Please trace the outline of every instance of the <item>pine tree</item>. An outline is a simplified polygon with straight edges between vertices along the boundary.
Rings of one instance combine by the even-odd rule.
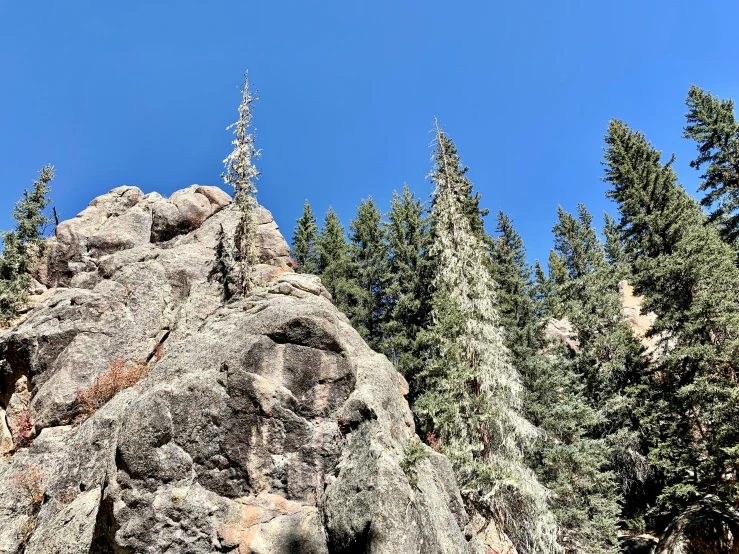
[[[348,254],[348,247],[344,228],[332,207],[329,208],[316,242],[317,264],[318,273],[321,277],[323,284],[332,296],[337,307],[348,316],[351,317],[351,308],[354,304],[353,300],[356,296],[356,292],[350,281],[350,264]]]
[[[700,496],[711,493],[733,501],[739,496],[735,476],[739,467],[738,390],[735,377],[739,368],[739,273],[732,248],[720,239],[716,226],[707,224],[699,206],[678,183],[672,164],[674,156],[664,165],[660,154],[641,133],[632,131],[623,122],[613,120],[606,136],[604,181],[610,185],[607,195],[618,203],[620,217],[619,226],[626,244],[626,253],[633,275],[635,293],[644,296],[643,310],[656,312],[657,317],[650,334],[661,339],[663,357],[656,366],[651,386],[654,397],[654,410],[642,421],[652,442],[651,460],[664,481],[659,500],[659,509],[677,511]]]
[[[433,345],[426,369],[420,377],[422,392],[414,405],[426,431],[434,433],[453,465],[464,496],[472,509],[498,521],[507,531],[521,553],[545,553],[558,551],[554,518],[548,508],[548,492],[523,463],[523,450],[540,437],[540,432],[522,416],[521,388],[520,379],[510,360],[510,354],[505,345],[496,303],[496,285],[486,267],[486,252],[467,215],[472,184],[465,176],[452,142],[437,126],[432,181],[436,187],[432,199],[432,238],[429,255],[434,267],[431,327],[426,331],[427,343]]]
[[[501,323],[506,331],[507,345],[522,376],[527,418],[546,432],[547,439],[529,454],[529,460],[541,482],[552,491],[552,508],[558,522],[560,542],[567,553],[591,552],[600,554],[615,552],[616,540],[616,520],[619,513],[615,477],[609,467],[609,451],[604,441],[590,437],[603,422],[603,417],[587,403],[582,379],[563,346],[547,345],[543,332],[542,307],[537,306],[536,293],[522,238],[515,230],[509,217],[501,211],[498,215],[497,237],[494,244],[493,259],[497,283]]]
[[[411,386],[410,397],[415,398],[415,378],[423,365],[422,348],[418,340],[419,332],[427,326],[429,314],[428,264],[424,264],[428,227],[423,204],[405,185],[402,194],[394,192],[390,211],[385,225],[388,247],[382,282],[383,300],[385,305],[384,334],[381,349],[408,380]]]
[[[303,211],[303,215],[297,220],[292,239],[292,255],[297,265],[297,273],[317,273],[317,261],[316,244],[318,229],[315,217],[308,200],[305,200]]]
[[[49,183],[54,179],[54,166],[48,165],[39,171],[39,179],[34,181],[32,191],[24,190],[23,197],[14,207],[13,216],[16,222],[16,230],[2,233],[3,249],[0,258],[0,322],[5,322],[17,316],[19,310],[27,300],[32,279],[31,274],[36,259],[43,256],[45,249],[44,230],[51,221],[44,212],[51,201],[48,197],[50,190]]]
[[[552,508],[559,527],[559,542],[568,554],[590,553],[595,554],[612,554],[617,552],[618,484],[610,463],[611,452],[605,440],[593,436],[594,430],[603,426],[604,418],[588,402],[582,380],[564,344],[548,346],[546,355],[535,356],[524,368],[523,374],[526,391],[527,413],[533,422],[546,432],[546,440],[528,457],[540,480],[552,492]]]
[[[533,294],[532,271],[525,258],[526,254],[522,238],[514,228],[511,218],[501,210],[497,217],[497,236],[493,243],[492,258],[494,271],[493,276],[498,286],[497,297],[500,322],[506,333],[507,338],[506,343],[512,355],[512,361],[515,367],[520,368],[543,347],[542,325],[538,317]]]
[[[556,249],[569,274],[560,294],[565,300],[563,308],[576,333],[580,349],[573,361],[573,369],[581,378],[585,387],[584,393],[590,404],[603,418],[599,428],[591,429],[591,436],[605,438],[610,450],[610,466],[618,475],[623,493],[631,497],[642,495],[647,477],[647,449],[640,431],[639,412],[645,409],[641,386],[647,375],[643,347],[624,320],[619,292],[619,276],[615,267],[607,263],[605,251],[592,224],[592,217],[583,205],[579,205],[577,218],[559,208],[559,221],[554,227]],[[639,517],[638,510],[628,504],[628,516]],[[620,497],[614,490],[610,498],[614,504]]]
[[[549,317],[558,319],[562,317],[561,303],[556,296],[555,285],[553,281],[544,270],[538,260],[536,260],[534,271],[534,283],[533,296],[539,311],[539,318]],[[550,257],[553,252],[550,251]]]
[[[627,269],[625,265],[626,258],[623,243],[617,221],[609,213],[604,213],[604,223],[603,234],[606,240],[605,245],[605,251],[606,259],[611,265],[619,276],[619,278],[623,278]]]
[[[544,271],[538,261],[536,263],[535,277],[536,281],[537,293],[540,297],[542,307],[550,317],[560,319],[564,317],[564,310],[563,299],[561,295],[562,288],[568,279],[568,272],[566,267],[559,256],[554,250],[550,250],[547,265],[548,275]]]
[[[698,145],[698,157],[690,163],[691,167],[698,169],[706,165],[699,190],[708,192],[700,203],[712,210],[708,221],[718,222],[722,231],[722,235],[731,243],[735,244],[739,239],[739,123],[735,116],[733,99],[724,100],[691,84],[686,101],[689,110],[686,116],[688,123],[685,127],[683,137],[693,139]]]
[[[351,272],[349,276],[353,283],[356,294],[356,300],[351,319],[353,325],[368,344],[375,350],[379,350],[382,337],[383,306],[382,289],[383,267],[386,257],[385,231],[381,221],[382,216],[371,197],[362,201],[355,217],[350,223],[349,267]]]
[[[240,293],[245,296],[250,292],[256,283],[256,266],[259,262],[256,241],[256,222],[255,218],[256,202],[256,189],[255,182],[260,173],[252,161],[261,155],[255,144],[255,135],[252,129],[252,105],[258,98],[252,95],[249,89],[249,80],[247,71],[242,90],[242,101],[239,107],[239,120],[226,129],[234,129],[233,150],[224,161],[225,170],[222,176],[225,182],[234,188],[234,202],[239,211],[240,220],[235,233],[234,242],[238,272],[237,279]]]
[[[209,277],[222,285],[222,296],[224,301],[228,301],[233,297],[235,284],[233,278],[233,250],[222,224],[216,236],[215,262],[211,271]]]

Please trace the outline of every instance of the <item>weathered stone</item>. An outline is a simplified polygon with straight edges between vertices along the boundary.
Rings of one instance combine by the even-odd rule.
[[[739,515],[733,508],[724,504],[715,496],[708,496],[688,509],[673,520],[663,534],[655,550],[655,554],[739,554]]]
[[[577,339],[577,335],[568,319],[565,317],[561,319],[551,318],[547,323],[545,330],[545,334],[551,339],[563,342],[573,354],[579,352],[579,343]]]
[[[45,552],[209,553],[213,552],[338,554],[351,552],[449,554],[482,553],[480,538],[462,533],[468,521],[448,460],[431,449],[418,468],[419,482],[412,486],[401,467],[405,449],[415,437],[413,418],[406,401],[407,384],[384,356],[373,353],[334,305],[318,277],[292,274],[288,247],[267,209],[257,209],[260,286],[247,298],[223,304],[221,285],[212,276],[218,232],[233,233],[240,216],[221,189],[193,185],[167,199],[126,186],[98,198],[76,219],[60,224],[58,236],[51,240],[42,281],[45,286],[66,285],[52,290],[16,326],[0,334],[0,409],[22,396],[39,434],[34,443],[0,464],[0,553]],[[67,427],[78,416],[77,394],[107,372],[115,359],[149,364],[148,376],[117,394],[84,422]],[[17,473],[40,467],[42,497],[33,507],[14,485]]]
[[[12,451],[14,446],[13,438],[7,423],[6,412],[4,409],[0,408],[0,457]]]
[[[38,527],[33,534],[26,550],[25,554],[88,554],[92,543],[101,497],[101,492],[99,488],[95,488],[79,495],[73,502],[64,508],[49,522],[45,525]]]
[[[656,548],[658,543],[658,539],[650,535],[642,535],[638,536],[623,536],[619,537],[619,548],[622,554],[654,554]]]

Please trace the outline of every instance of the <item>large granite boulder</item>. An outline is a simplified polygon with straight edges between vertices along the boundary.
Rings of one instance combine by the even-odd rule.
[[[233,233],[239,215],[220,189],[194,186],[166,198],[124,186],[93,201],[79,216],[60,225],[37,278],[44,288],[35,305],[16,325],[0,334],[0,415],[15,409],[31,419],[36,437],[30,447],[22,447],[12,426],[0,424],[0,443],[8,454],[0,459],[0,554],[63,552],[76,553],[359,553],[478,554],[488,550],[471,529],[448,459],[429,449],[409,475],[403,456],[415,437],[413,418],[405,398],[407,384],[385,357],[372,351],[335,307],[317,277],[291,273],[288,247],[268,211],[259,207],[257,237],[260,251],[259,286],[248,298],[224,303],[221,285],[212,277],[218,233]],[[145,364],[149,373],[135,385],[120,391],[90,416],[80,411],[79,395],[123,362]]]
[[[707,496],[674,519],[665,531],[656,548],[655,554],[739,554],[739,514],[732,508],[724,504],[716,496]]]

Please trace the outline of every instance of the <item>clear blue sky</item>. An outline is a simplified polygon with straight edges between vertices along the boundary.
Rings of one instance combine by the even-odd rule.
[[[52,162],[58,170],[52,194],[62,218],[73,217],[94,197],[124,183],[167,194],[193,183],[217,185],[231,137],[224,128],[237,117],[238,85],[246,67],[261,97],[254,117],[261,149],[259,200],[271,210],[288,238],[307,197],[321,219],[330,203],[347,224],[361,198],[371,194],[385,211],[392,193],[406,182],[424,198],[431,192],[428,181],[430,129],[435,115],[455,140],[486,208],[510,212],[529,249],[529,257],[546,259],[558,203],[571,212],[583,201],[601,222],[601,211],[614,208],[605,200],[600,167],[602,137],[610,118],[620,118],[642,131],[665,153],[677,152],[680,178],[692,193],[699,182],[696,172],[688,167],[695,146],[680,138],[689,83],[695,83],[723,96],[739,97],[739,43],[733,30],[739,18],[738,2],[626,1],[493,2],[389,1],[361,2],[133,1],[15,2],[0,0],[0,228],[11,227],[10,208],[43,164]]]

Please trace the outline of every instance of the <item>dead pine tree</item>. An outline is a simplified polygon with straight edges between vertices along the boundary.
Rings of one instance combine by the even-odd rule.
[[[233,150],[224,161],[225,169],[222,175],[223,181],[234,188],[233,199],[241,216],[234,235],[234,253],[236,274],[234,279],[242,296],[249,295],[255,284],[255,272],[258,258],[255,240],[256,181],[260,174],[253,161],[261,155],[255,144],[256,137],[252,124],[252,105],[258,98],[252,95],[249,89],[248,70],[242,87],[242,100],[238,110],[239,114],[238,120],[226,129],[233,130],[234,138],[232,142]]]

